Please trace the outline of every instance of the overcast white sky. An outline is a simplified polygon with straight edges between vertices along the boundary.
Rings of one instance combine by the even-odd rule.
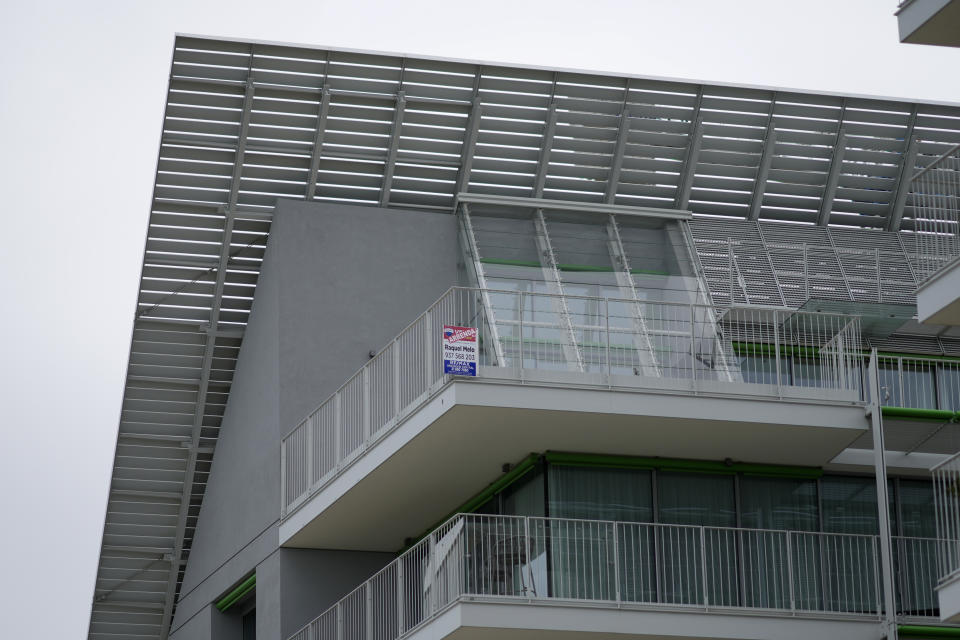
[[[5,236],[0,244],[0,548],[5,577],[0,584],[0,635],[7,638],[81,638],[86,632],[112,460],[174,32],[180,32],[694,79],[960,102],[960,50],[898,44],[894,0],[650,0],[586,2],[499,0],[289,2],[261,0],[140,2],[9,0],[0,3],[0,33],[4,46],[0,101],[0,208]]]

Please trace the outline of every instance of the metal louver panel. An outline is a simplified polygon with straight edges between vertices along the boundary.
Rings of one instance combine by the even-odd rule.
[[[125,392],[89,634],[89,638],[158,638],[166,635],[186,563],[277,198],[289,198],[453,212],[458,191],[652,207],[686,207],[699,217],[695,242],[717,302],[746,300],[792,306],[814,285],[824,295],[889,299],[909,297],[909,238],[903,238],[907,253],[882,263],[877,290],[869,256],[896,250],[862,243],[862,228],[913,229],[913,203],[903,178],[960,140],[960,107],[498,65],[178,36],[175,43]],[[792,233],[799,227],[816,236],[805,262]],[[734,286],[720,275],[732,252],[743,279]],[[819,260],[815,284],[802,268]],[[860,228],[826,233],[818,224]],[[739,241],[732,251],[722,242],[729,236]]]

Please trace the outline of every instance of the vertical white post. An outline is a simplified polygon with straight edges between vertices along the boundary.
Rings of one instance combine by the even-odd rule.
[[[281,440],[281,518],[285,517],[287,513],[287,494],[288,490],[287,483],[287,445],[288,439]]]
[[[872,348],[868,372],[870,395],[870,403],[868,407],[870,416],[873,441],[877,504],[879,519],[879,531],[884,610],[883,619],[887,640],[898,640],[895,605],[895,580],[893,574],[891,534],[883,425],[880,403],[880,392],[878,371],[877,348]]]
[[[778,398],[782,398],[781,362],[780,357],[780,341],[778,319],[779,321],[779,315],[777,311],[773,311],[773,324],[775,344],[775,359],[776,373],[777,395]]]
[[[620,581],[620,566],[619,553],[618,530],[617,522],[612,523],[613,550],[614,582],[615,602],[621,602]]]
[[[609,299],[604,297],[605,341],[605,348],[606,370],[608,387],[612,386],[611,376],[610,343],[610,328],[609,305]]]
[[[703,603],[705,608],[709,607],[707,566],[706,553],[705,526],[699,526],[700,534],[701,563],[702,581],[702,587]]]
[[[342,439],[342,394],[338,391],[334,397],[334,459],[338,470],[342,459],[341,445]]]
[[[435,380],[432,373],[436,364],[434,361],[434,344],[436,337],[434,334],[432,319],[433,319],[433,313],[432,309],[428,309],[424,314],[425,332],[425,347],[424,351],[425,363],[424,369],[425,383],[425,393],[429,394],[431,388]]]
[[[401,406],[401,390],[400,367],[400,350],[399,337],[392,342],[393,376],[394,404],[394,420],[399,417]]]
[[[788,530],[786,533],[787,574],[790,608],[792,612],[796,610],[794,579],[793,557],[791,532]]]
[[[367,445],[371,434],[371,421],[370,372],[370,367],[368,365],[362,369],[362,397],[363,425],[363,436],[364,438],[363,445],[365,449]],[[310,450],[312,453],[312,446]]]

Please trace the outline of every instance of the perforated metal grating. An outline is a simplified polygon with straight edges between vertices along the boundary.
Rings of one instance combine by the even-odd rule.
[[[700,217],[697,246],[709,275],[730,252],[719,248],[735,231],[737,264],[751,300],[794,306],[808,293],[794,235],[802,222],[805,235],[818,235],[805,262],[816,264],[818,294],[861,297],[885,300],[909,296],[908,267],[887,236],[862,229],[912,230],[913,206],[908,190],[910,172],[960,140],[960,107],[900,101],[514,67],[180,36],[176,39],[131,352],[89,635],[92,639],[165,637],[190,547],[276,200],[280,197],[446,211],[453,211],[455,194],[461,191],[643,206],[688,208]],[[876,248],[883,253],[879,293],[869,268]],[[828,233],[814,224],[859,227]]]

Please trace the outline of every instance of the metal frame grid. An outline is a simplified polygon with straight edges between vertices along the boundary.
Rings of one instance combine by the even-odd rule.
[[[89,633],[89,637],[166,637],[189,551],[277,197],[453,212],[457,193],[463,192],[689,210],[719,223],[726,218],[911,230],[915,214],[908,181],[915,164],[923,165],[960,140],[960,106],[633,77],[181,36],[176,37],[127,378]]]

